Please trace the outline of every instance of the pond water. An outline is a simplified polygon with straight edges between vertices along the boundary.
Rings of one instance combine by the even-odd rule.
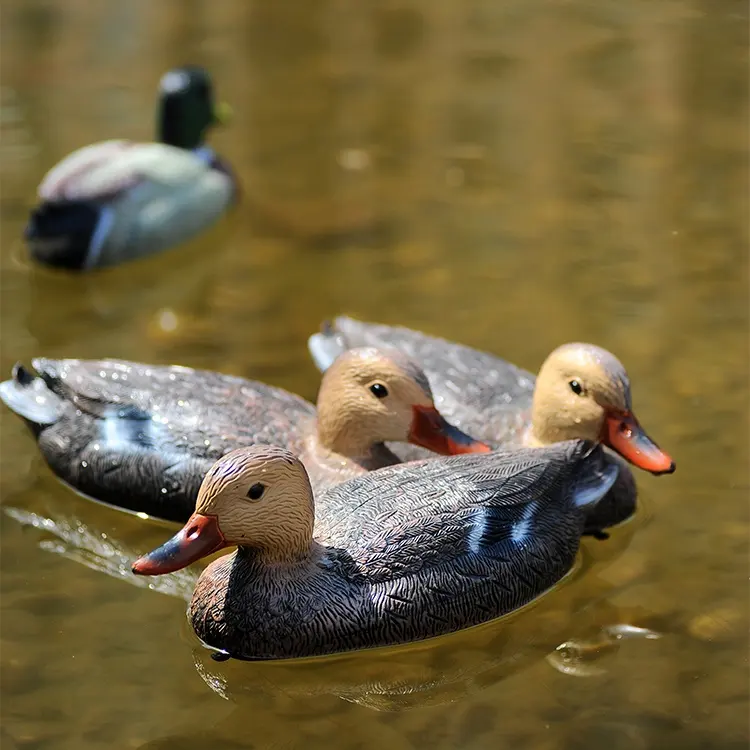
[[[0,117],[2,373],[33,356],[110,357],[203,367],[265,380],[314,399],[318,381],[304,344],[323,318],[343,311],[365,320],[404,324],[492,351],[534,371],[552,348],[569,340],[591,341],[613,350],[629,368],[636,409],[645,427],[678,462],[673,477],[637,476],[645,509],[607,543],[585,540],[579,570],[537,606],[512,618],[423,645],[287,665],[215,664],[199,649],[185,622],[182,578],[157,592],[93,570],[86,544],[104,554],[113,573],[173,532],[80,499],[51,477],[21,421],[2,408],[1,443],[0,745],[5,749],[202,748],[519,748],[549,750],[746,748],[748,740],[748,361],[748,24],[746,3],[670,0],[654,3],[516,0],[389,0],[379,3],[317,2],[5,0],[2,12]],[[163,71],[186,60],[209,66],[236,119],[211,140],[243,180],[242,204],[232,216],[191,245],[140,263],[83,278],[31,266],[20,238],[36,185],[48,167],[78,146],[111,137],[152,138],[155,85]],[[556,670],[545,656],[563,642],[597,643],[603,627],[620,624],[652,628],[659,639],[625,639],[568,669],[562,657]]]

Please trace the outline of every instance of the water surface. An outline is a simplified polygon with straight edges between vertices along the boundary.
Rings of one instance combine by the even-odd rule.
[[[180,599],[126,584],[61,556],[51,533],[18,524],[20,513],[55,519],[79,537],[92,529],[137,554],[159,543],[170,531],[83,501],[52,479],[21,422],[2,409],[0,481],[3,505],[16,513],[1,520],[0,743],[4,749],[180,748],[522,748],[545,750],[746,748],[748,739],[748,227],[747,4],[674,0],[655,3],[440,0],[429,2],[110,2],[5,0],[2,16],[0,116],[2,373],[33,356],[112,357],[204,367],[272,382],[314,399],[318,380],[304,344],[321,319],[343,311],[364,319],[404,324],[490,350],[534,371],[551,349],[566,340],[589,340],[615,351],[630,371],[636,410],[647,429],[678,462],[672,477],[638,476],[646,511],[605,545],[586,541],[580,571],[540,605],[513,618],[423,646],[292,665],[216,665],[195,648]],[[236,120],[212,140],[241,175],[244,202],[235,215],[189,246],[136,265],[83,278],[31,267],[19,239],[36,184],[49,166],[80,145],[111,137],[152,138],[155,85],[164,69],[188,60],[208,65]],[[579,677],[553,670],[544,655],[565,640],[596,637],[601,626],[620,622],[655,628],[661,640],[627,640]]]

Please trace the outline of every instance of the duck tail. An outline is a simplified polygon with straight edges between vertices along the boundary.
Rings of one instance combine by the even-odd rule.
[[[608,460],[600,446],[592,444],[582,457],[579,475],[573,490],[573,501],[576,506],[582,509],[591,509],[609,492],[617,479],[619,472],[617,464]]]
[[[18,363],[13,367],[11,379],[0,383],[0,399],[14,412],[24,419],[36,434],[42,429],[58,421],[62,414],[64,406],[63,400],[51,391],[43,380],[28,370],[22,364]]]
[[[316,367],[320,372],[324,372],[332,365],[336,358],[348,348],[347,344],[343,336],[334,326],[330,321],[325,321],[321,326],[321,331],[310,336],[308,340],[308,349]]]
[[[25,237],[30,249],[30,254],[34,260],[48,266],[76,271],[85,269],[92,263],[88,260],[90,249],[97,239],[97,230],[102,224],[101,220],[103,215],[100,207],[91,201],[65,201],[60,203],[44,202],[32,210],[25,232]]]

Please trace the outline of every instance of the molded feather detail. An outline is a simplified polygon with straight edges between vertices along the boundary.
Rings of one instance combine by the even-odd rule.
[[[200,639],[239,658],[283,658],[327,653],[417,640],[471,626],[524,606],[559,582],[573,567],[585,519],[575,502],[575,488],[583,478],[597,474],[604,459],[601,449],[583,441],[573,441],[542,448],[455,457],[379,469],[320,494],[318,499],[332,518],[340,518],[317,543],[308,540],[303,556],[268,557],[269,507],[289,521],[310,511],[298,489],[307,480],[280,463],[268,481],[269,505],[243,505],[238,494],[211,495],[202,511],[215,519],[227,542],[243,544],[236,554],[211,563],[199,580],[188,613]],[[242,487],[261,478],[269,455],[251,449],[241,452],[247,471]],[[276,540],[274,549],[283,550],[282,540]],[[286,462],[287,452],[277,452]]]

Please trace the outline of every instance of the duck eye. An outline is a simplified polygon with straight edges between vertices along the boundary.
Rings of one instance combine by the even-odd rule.
[[[581,395],[583,392],[583,388],[580,383],[576,380],[571,380],[569,383],[570,389],[577,395]]]
[[[256,501],[260,499],[264,493],[265,487],[262,483],[256,483],[250,487],[246,495],[248,499]]]
[[[379,383],[375,383],[370,385],[369,389],[376,398],[380,399],[384,398],[388,396],[388,390],[383,384]]]

